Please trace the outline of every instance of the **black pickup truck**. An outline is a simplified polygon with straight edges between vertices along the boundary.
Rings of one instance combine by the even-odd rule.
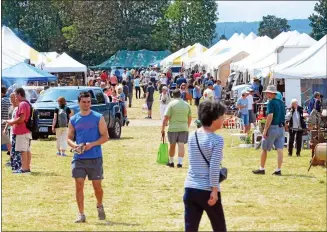
[[[70,87],[54,87],[47,90],[43,93],[33,105],[34,109],[38,111],[39,117],[39,128],[38,132],[32,132],[33,139],[44,138],[48,137],[50,135],[54,135],[52,131],[52,123],[53,121],[55,108],[58,107],[57,99],[60,97],[64,97],[66,99],[67,105],[76,115],[80,110],[78,103],[78,97],[81,92],[88,91],[91,95],[91,110],[95,111],[102,114],[106,122],[110,138],[120,138],[122,125],[124,125],[124,119],[121,105],[118,103],[106,103],[103,93],[102,88],[96,87],[68,86]]]

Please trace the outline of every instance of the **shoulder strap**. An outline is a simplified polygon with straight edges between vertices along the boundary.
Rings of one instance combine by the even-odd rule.
[[[198,139],[197,133],[195,130],[195,134],[197,145],[201,154],[208,165],[210,168],[210,164],[204,155],[200,147]]]

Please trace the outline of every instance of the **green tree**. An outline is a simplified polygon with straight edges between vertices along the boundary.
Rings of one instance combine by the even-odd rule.
[[[19,30],[20,28],[20,22],[21,18],[25,16],[26,12],[26,10],[25,5],[26,5],[28,1],[24,0],[19,0],[13,1],[7,0],[3,0],[1,1],[2,15],[2,24],[7,26],[13,29]]]
[[[198,42],[206,46],[210,45],[212,40],[215,36],[216,21],[218,20],[218,16],[217,11],[218,6],[216,2],[212,0],[205,0],[189,1],[177,0],[172,2],[167,11],[165,15],[169,23],[169,31],[171,39],[171,43],[173,50],[177,50],[188,45]]]
[[[282,32],[286,32],[290,30],[290,25],[289,27],[287,19],[283,18],[277,18],[276,16],[270,15],[266,15],[268,16],[263,16],[263,20],[260,22],[259,27],[259,36],[263,36],[267,35],[269,37],[273,39],[274,38]]]
[[[324,36],[327,34],[327,0],[320,0],[319,2],[315,4],[314,10],[316,13],[317,14],[313,14],[309,17],[310,23],[310,25],[312,28],[313,29],[311,35],[314,39],[319,40]]]

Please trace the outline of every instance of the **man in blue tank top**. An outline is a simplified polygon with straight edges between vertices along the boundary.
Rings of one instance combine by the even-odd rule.
[[[97,200],[98,220],[105,220],[106,217],[102,203],[103,196],[103,192],[101,184],[101,180],[103,179],[103,166],[101,145],[109,140],[109,138],[106,123],[103,116],[100,114],[91,110],[91,97],[89,92],[81,92],[78,98],[78,102],[80,107],[80,112],[71,117],[68,128],[68,143],[73,149],[75,151],[72,163],[72,177],[75,178],[76,192],[76,198],[79,210],[79,216],[75,222],[80,223],[85,222],[86,218],[84,212],[84,182],[87,175],[92,182]]]

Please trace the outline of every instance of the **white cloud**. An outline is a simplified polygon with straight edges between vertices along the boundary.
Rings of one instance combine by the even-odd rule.
[[[258,21],[262,20],[262,17],[268,15],[274,15],[278,17],[289,19],[304,19],[309,17],[313,12],[314,6],[317,1],[218,1],[219,22],[232,22],[245,21],[249,22],[254,21]]]

